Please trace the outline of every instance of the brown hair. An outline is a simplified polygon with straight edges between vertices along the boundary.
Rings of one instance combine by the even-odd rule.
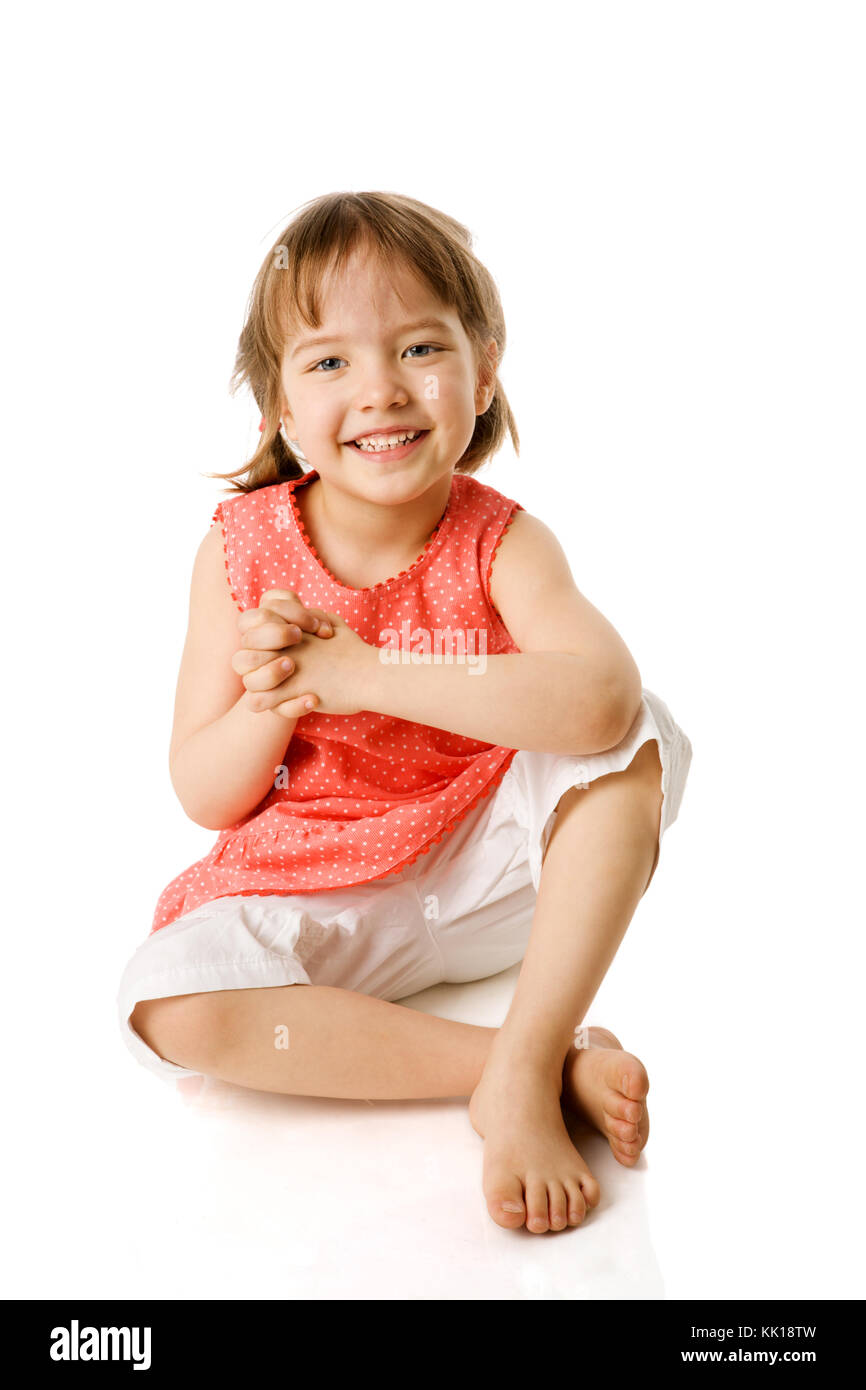
[[[253,285],[229,387],[232,396],[244,384],[248,385],[266,422],[258,447],[250,460],[235,472],[204,476],[235,480],[231,491],[244,493],[304,475],[304,467],[280,434],[279,420],[282,394],[281,365],[288,327],[300,318],[311,327],[321,327],[319,292],[324,272],[333,267],[338,272],[354,248],[365,245],[386,266],[399,260],[416,273],[442,302],[456,310],[473,347],[478,365],[487,360],[485,345],[493,337],[501,362],[507,338],[499,294],[491,275],[471,250],[471,232],[455,219],[411,197],[387,192],[342,193],[328,194],[307,202],[284,230],[262,264]],[[495,375],[495,394],[486,412],[477,417],[473,437],[455,469],[471,475],[501,446],[507,431],[519,453],[518,429],[500,382]]]

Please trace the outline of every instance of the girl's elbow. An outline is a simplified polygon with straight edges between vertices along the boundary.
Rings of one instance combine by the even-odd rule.
[[[225,818],[215,811],[214,807],[195,797],[172,772],[171,779],[174,791],[178,801],[187,818],[197,825],[205,829],[213,831],[219,831],[225,828]]]
[[[605,715],[603,721],[603,734],[607,748],[614,747],[625,738],[635,721],[642,705],[643,691],[639,670],[635,665],[632,671],[613,681],[605,702]]]
[[[195,814],[186,808],[184,808],[189,819],[199,826],[213,832],[219,832],[228,827],[223,818],[218,818],[211,815],[196,813]]]

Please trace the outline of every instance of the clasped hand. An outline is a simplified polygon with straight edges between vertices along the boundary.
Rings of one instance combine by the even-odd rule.
[[[264,593],[258,607],[241,613],[238,621],[243,647],[232,656],[232,667],[243,680],[246,706],[253,711],[272,710],[285,718],[296,719],[312,712],[305,706],[308,699],[314,700],[313,710],[327,714],[355,714],[365,707],[366,679],[378,657],[378,649],[365,642],[339,615],[305,606],[292,590],[276,589]]]

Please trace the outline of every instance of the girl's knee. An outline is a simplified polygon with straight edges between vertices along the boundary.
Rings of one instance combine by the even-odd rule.
[[[175,1065],[205,1069],[213,1063],[220,1034],[218,1002],[212,994],[197,993],[142,1000],[137,1003],[129,1018],[130,1026],[157,1055]]]

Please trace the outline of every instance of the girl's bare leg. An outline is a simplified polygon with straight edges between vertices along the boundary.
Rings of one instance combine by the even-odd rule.
[[[219,991],[143,1001],[133,1010],[132,1026],[157,1053],[168,1060],[243,1087],[299,1095],[353,1099],[468,1098],[479,1082],[496,1029],[455,1022],[345,989],[312,985]]]
[[[644,1100],[650,1084],[641,1062],[595,1035],[590,1048],[574,1049],[574,1036],[612,961],[654,869],[661,811],[661,768],[655,739],[641,747],[626,770],[596,779],[586,790],[572,788],[562,797],[544,860],[530,938],[509,1013],[492,1042],[482,1078],[470,1101],[470,1120],[485,1140],[483,1187],[490,1215],[499,1225],[544,1231],[578,1223],[599,1198],[598,1184],[568,1136],[560,1102],[570,1094],[631,1164],[647,1134]]]
[[[470,1097],[470,1119],[485,1140],[484,1189],[491,1215],[498,1224],[546,1231],[578,1223],[599,1198],[598,1185],[564,1129],[561,1104],[575,1107],[608,1137],[620,1162],[633,1163],[647,1137],[646,1072],[605,1030],[589,1029],[588,1048],[573,1049],[575,1027],[581,1022],[619,945],[649,877],[658,841],[661,770],[654,740],[641,748],[625,771],[598,779],[586,790],[572,789],[562,798],[545,857],[529,945],[503,1029],[461,1024],[351,991],[311,985],[220,991],[141,1001],[133,1012],[131,1024],[159,1056],[243,1087],[291,1094],[354,1099]]]

